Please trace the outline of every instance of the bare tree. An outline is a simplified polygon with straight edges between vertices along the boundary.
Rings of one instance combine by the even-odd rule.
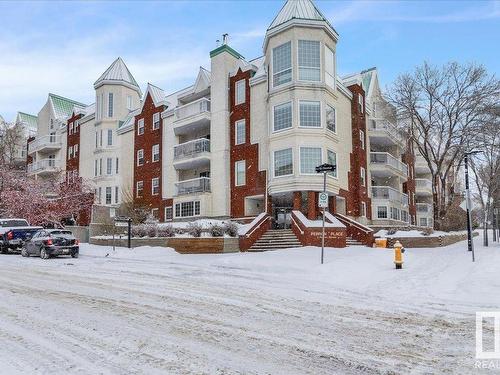
[[[482,212],[481,218],[483,222],[484,232],[483,240],[485,246],[488,246],[488,234],[487,232],[488,222],[492,217],[492,211],[495,201],[500,194],[500,106],[486,109],[486,115],[485,122],[481,130],[478,134],[478,149],[483,152],[474,156],[471,161],[471,168],[474,173],[477,192],[474,196],[481,206]]]
[[[425,63],[413,72],[399,76],[390,88],[388,98],[397,110],[399,123],[414,141],[418,150],[427,163],[432,177],[434,216],[435,225],[439,227],[440,220],[444,217],[453,197],[447,198],[449,191],[449,176],[462,159],[465,151],[477,143],[477,136],[485,118],[485,109],[498,99],[500,92],[500,82],[493,76],[488,75],[484,67],[472,64],[462,65],[455,63],[449,63],[440,68]]]
[[[0,123],[0,165],[5,166],[10,169],[25,167],[25,160],[20,160],[20,150],[26,147],[26,141],[25,130],[21,124]]]

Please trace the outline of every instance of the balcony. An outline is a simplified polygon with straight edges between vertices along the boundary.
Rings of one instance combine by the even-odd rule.
[[[389,121],[385,119],[369,119],[368,124],[368,134],[370,138],[370,143],[385,146],[404,145],[404,139],[401,133],[394,124]]]
[[[62,141],[60,135],[48,135],[44,136],[38,137],[28,144],[28,154],[32,154],[36,152],[48,152],[58,150],[62,147]]]
[[[174,133],[177,135],[185,135],[197,130],[207,129],[209,132],[211,114],[210,109],[210,100],[206,98],[202,98],[190,103],[177,107],[174,111],[174,120],[173,124],[174,128]]]
[[[416,180],[415,178],[416,186],[415,192],[417,196],[431,196],[432,194],[432,184],[431,180],[427,179],[423,179],[417,178]]]
[[[430,173],[430,170],[427,162],[421,154],[416,149],[415,160],[415,170],[416,174],[426,174]]]
[[[433,211],[433,207],[432,204],[424,203],[416,203],[416,209],[418,214],[421,214],[426,215],[424,214],[429,214],[432,216]]]
[[[405,179],[406,181],[408,174],[408,169],[407,165],[403,163],[390,154],[386,152],[370,152],[370,162],[371,172],[372,176],[377,177],[388,177],[397,176]]]
[[[204,138],[202,139],[196,139],[178,145],[174,147],[174,167],[179,170],[184,169],[192,169],[202,167],[210,163],[210,140]]]
[[[206,177],[201,177],[193,179],[186,180],[175,183],[176,193],[177,196],[184,195],[209,192],[211,191],[210,184],[210,178]]]
[[[372,186],[372,199],[377,200],[386,200],[391,202],[396,205],[407,207],[408,205],[408,195],[401,192],[391,187],[387,186]]]
[[[62,164],[60,160],[52,159],[44,159],[28,164],[28,174],[46,175],[51,173],[60,172]]]

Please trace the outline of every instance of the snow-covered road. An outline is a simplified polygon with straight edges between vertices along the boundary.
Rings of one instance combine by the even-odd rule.
[[[0,256],[0,374],[57,374],[239,374],[474,374],[475,328],[475,310],[500,310],[500,245],[482,248],[477,238],[477,262],[473,265],[463,243],[440,249],[410,249],[405,254],[405,269],[393,270],[392,251],[359,247],[327,250],[327,264],[320,266],[318,248],[309,248],[254,254],[180,255],[170,250],[157,248],[118,249],[114,254],[110,248],[82,245],[80,259],[62,258],[45,260],[9,255]]]

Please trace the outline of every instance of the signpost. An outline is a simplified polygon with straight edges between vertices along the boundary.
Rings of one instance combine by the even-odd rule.
[[[131,231],[132,219],[127,217],[115,217],[114,219],[114,223],[115,227],[127,227],[127,234],[128,240],[127,244],[129,249],[131,248]],[[114,237],[113,239],[113,244],[114,242]]]
[[[337,166],[325,163],[315,168],[316,173],[323,173],[323,191],[319,194],[318,201],[318,207],[323,208],[322,227],[322,239],[321,260],[321,264],[325,263],[324,262],[324,253],[325,231],[325,211],[328,206],[328,194],[326,191],[326,179],[327,173],[336,171],[336,167]]]
[[[471,210],[472,210],[470,194],[469,185],[468,161],[469,156],[475,154],[482,152],[480,151],[468,151],[470,152],[465,152],[463,161],[464,161],[465,180],[466,194],[466,207],[467,221],[468,243],[468,250],[471,251],[472,256],[472,260],[474,263],[475,258],[473,242],[472,229]]]

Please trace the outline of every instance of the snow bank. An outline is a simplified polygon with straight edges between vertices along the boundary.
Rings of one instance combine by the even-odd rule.
[[[322,220],[311,220],[305,217],[305,216],[301,211],[295,210],[291,212],[293,212],[297,218],[305,227],[310,228],[316,228],[320,227],[321,228],[323,224]],[[331,215],[330,214],[332,222],[329,222],[325,221],[325,227],[328,228],[338,228],[340,227],[345,228],[345,225],[344,225],[339,221]],[[328,215],[325,215],[326,218],[328,218]]]
[[[451,232],[435,231],[428,235],[423,235],[421,230],[413,230],[405,231],[399,230],[392,234],[388,234],[388,230],[380,230],[374,234],[374,237],[394,238],[405,237],[436,237],[447,236],[467,234],[467,231],[459,231]]]

